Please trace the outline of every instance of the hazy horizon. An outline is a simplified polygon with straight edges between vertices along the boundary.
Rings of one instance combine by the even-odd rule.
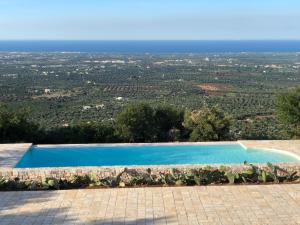
[[[13,41],[0,41],[0,52],[81,52],[114,53],[195,53],[208,53],[251,52],[300,52],[300,40],[270,40],[272,41],[264,40],[259,41],[255,40],[238,40],[240,41],[230,40],[225,41],[217,40],[196,40],[192,41],[186,40],[109,40],[34,40],[20,41],[17,40]]]
[[[190,0],[186,1],[176,0],[153,0],[149,1],[141,0],[87,0],[83,1],[77,0],[72,1],[68,0],[63,1],[59,0],[46,1],[30,0],[0,0],[0,40],[7,40],[118,40],[186,40],[277,40],[300,40],[300,2],[296,0],[288,0],[284,1],[278,0],[255,0],[247,2],[236,0],[221,1],[217,0],[204,1]]]
[[[36,41],[41,42],[53,42],[57,41],[64,42],[72,41],[76,42],[81,41],[90,42],[88,41],[95,42],[270,42],[291,42],[295,41],[296,42],[300,41],[300,37],[299,39],[189,39],[191,40],[185,39],[135,39],[84,39],[0,39],[1,42],[25,41],[32,42]]]

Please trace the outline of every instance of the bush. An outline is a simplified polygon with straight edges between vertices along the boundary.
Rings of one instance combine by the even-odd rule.
[[[176,140],[180,139],[180,134],[183,128],[182,124],[184,116],[184,111],[170,106],[164,105],[160,105],[156,107],[152,107],[148,104],[142,103],[138,103],[136,104],[132,104],[128,106],[118,115],[115,123],[117,135],[121,137],[125,142],[163,142]]]
[[[184,110],[169,106],[170,105],[160,105],[154,108],[154,117],[155,125],[157,133],[156,136],[158,142],[179,141],[181,138],[181,134],[184,128],[183,126],[184,116]]]
[[[155,127],[154,112],[153,108],[147,104],[141,103],[136,104],[132,104],[128,106],[117,116],[115,126],[116,124],[116,129],[117,135],[121,137],[124,141],[129,142],[151,142],[156,140],[157,128]]]
[[[300,137],[300,87],[294,89],[284,93],[277,95],[275,102],[276,108],[276,114],[279,119],[284,123],[288,124],[291,128],[290,132],[292,136],[296,137]]]
[[[221,141],[230,139],[230,127],[232,122],[230,117],[220,110],[216,108],[204,108],[206,109],[191,112],[186,114],[184,122],[184,127],[190,131],[189,141]]]
[[[43,129],[28,120],[27,114],[22,112],[14,112],[9,110],[5,107],[0,107],[0,142],[31,142],[35,144],[58,144],[101,143],[130,142],[163,142],[188,140],[193,141],[221,141],[230,139],[230,129],[231,121],[229,117],[221,111],[215,108],[210,109],[206,108],[202,110],[190,112],[185,115],[185,110],[168,105],[160,105],[152,107],[148,104],[142,103],[136,103],[128,106],[118,115],[114,123],[108,124],[97,122],[82,123],[68,127],[59,127],[49,130]]]
[[[9,109],[5,106],[4,105],[0,105],[0,143],[4,143],[25,142],[33,142],[38,135],[39,133],[39,126],[33,123],[28,120],[28,114],[29,113],[24,110],[22,110],[18,112],[13,111]]]
[[[44,131],[44,136],[38,141],[39,143],[56,144],[63,144],[96,143],[111,143],[119,141],[116,135],[115,136],[115,131],[112,125],[107,124],[95,123],[81,123],[81,124],[69,127],[64,127],[53,129],[49,131]]]

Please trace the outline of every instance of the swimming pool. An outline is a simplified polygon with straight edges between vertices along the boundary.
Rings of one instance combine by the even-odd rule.
[[[253,163],[264,163],[268,162],[275,163],[289,163],[300,162],[299,158],[280,151],[256,149],[247,149],[238,143],[236,144],[143,144],[111,145],[74,145],[70,146],[66,145],[62,146],[33,146],[25,153],[21,160],[17,163],[16,168],[30,168],[53,167],[99,166],[123,166],[146,165],[161,165],[194,164],[238,164],[247,161]]]

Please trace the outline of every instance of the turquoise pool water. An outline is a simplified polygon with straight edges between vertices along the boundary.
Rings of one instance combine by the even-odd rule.
[[[95,146],[63,146],[47,147],[39,146],[33,147],[26,152],[23,157],[16,166],[16,168],[28,168],[51,167],[98,166],[111,166],[150,165],[185,164],[230,164],[243,163],[245,160],[252,163],[264,163],[269,162],[276,163],[299,162],[298,159],[292,156],[273,151],[268,151],[256,149],[245,150],[240,144],[194,145],[178,144],[180,145],[139,145]]]

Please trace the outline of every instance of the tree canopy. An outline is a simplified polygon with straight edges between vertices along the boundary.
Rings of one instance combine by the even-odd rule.
[[[158,105],[154,106],[144,103],[136,103],[126,106],[122,112],[118,115],[114,121],[108,124],[101,122],[95,122],[81,123],[74,126],[53,128],[49,130],[44,129],[29,121],[26,113],[12,111],[3,106],[0,109],[0,142],[18,142],[49,143],[57,144],[68,143],[91,143],[136,142],[159,142],[182,141],[221,141],[230,139],[230,134],[231,118],[222,111],[216,108],[205,108],[200,110],[189,112],[182,108],[178,108],[170,105]]]
[[[24,142],[33,141],[34,137],[38,136],[39,127],[35,124],[33,123],[28,120],[28,113],[24,110],[17,112],[12,110],[8,108],[4,105],[0,105],[0,143],[11,142]]]
[[[156,135],[157,133],[155,129],[154,110],[148,104],[142,103],[132,104],[128,106],[117,116],[115,126],[116,124],[116,131],[119,136],[123,139],[130,142],[150,142],[156,139]]]
[[[116,130],[118,134],[124,141],[135,142],[164,142],[178,140],[180,139],[181,133],[183,128],[184,110],[174,107],[167,105],[159,105],[155,107],[151,107],[149,104],[141,103],[132,104],[127,107],[117,116],[116,123]]]
[[[291,132],[293,136],[299,137],[300,135],[300,86],[296,88],[281,94],[277,95],[275,102],[276,108],[276,114],[279,119],[284,123],[285,123],[291,127]]]
[[[230,139],[230,134],[231,118],[220,110],[214,107],[210,109],[209,108],[205,108],[197,111],[193,111],[186,114],[184,124],[185,128],[189,129],[191,131],[189,141],[221,141]]]

